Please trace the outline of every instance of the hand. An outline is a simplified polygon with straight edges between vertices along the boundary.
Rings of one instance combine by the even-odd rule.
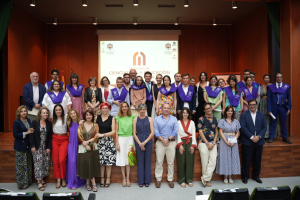
[[[181,110],[178,110],[177,113],[180,114],[181,112]]]
[[[145,151],[145,147],[143,145],[141,148],[142,151]]]
[[[229,146],[231,146],[231,143],[227,141],[226,140],[226,144]]]
[[[27,132],[26,131],[26,135],[30,134],[34,132],[34,129],[33,128],[29,128]]]
[[[49,155],[51,151],[50,149],[46,149],[46,154]]]
[[[82,144],[84,146],[86,146],[90,143],[87,141],[83,141]]]
[[[207,146],[208,149],[211,150],[213,149],[214,145],[212,143],[208,143]]]
[[[233,147],[234,147],[235,143],[230,143],[230,146]]]
[[[268,113],[270,116],[272,112],[268,112]]]
[[[120,146],[118,142],[116,145],[117,150],[120,152]]]
[[[159,112],[157,109],[156,112],[157,117]]]
[[[243,102],[247,105],[248,105],[248,102],[246,101]]]
[[[41,105],[39,104],[35,104],[35,106],[33,106],[37,109],[40,109]]]
[[[215,110],[216,106],[214,106],[216,105],[212,106],[212,110]]]
[[[290,110],[288,110],[286,114],[289,115],[290,114]]]
[[[112,102],[118,106],[120,106],[120,100],[117,100]]]
[[[183,154],[183,151],[185,151],[182,145],[180,145],[179,149],[179,153],[182,154]]]
[[[139,146],[141,149],[144,148],[144,144],[143,143],[139,143]]]
[[[88,144],[86,147],[87,151],[90,151],[91,149],[91,148]]]
[[[169,142],[168,138],[164,138],[162,141],[163,145],[167,147],[168,145],[169,147]]]
[[[80,120],[79,125],[82,125],[85,121],[86,120]]]
[[[224,116],[225,109],[222,109],[222,113]]]
[[[36,148],[34,147],[32,147],[31,150],[32,153],[35,153],[36,152]]]
[[[195,114],[196,112],[197,111],[193,111],[192,114]]]
[[[194,147],[190,147],[190,150],[189,150],[192,155],[194,152]]]

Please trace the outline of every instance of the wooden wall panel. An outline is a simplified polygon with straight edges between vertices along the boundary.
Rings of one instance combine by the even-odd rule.
[[[194,42],[193,38],[194,32],[194,26],[181,26],[182,28],[182,35],[179,36],[179,72],[182,73],[189,73],[191,77],[194,73]],[[171,75],[172,82],[174,82],[174,75]]]
[[[5,127],[5,130],[11,130],[13,122],[15,119],[15,112],[20,103],[19,104],[20,95],[22,95],[23,85],[30,81],[30,74],[35,71],[39,73],[40,77],[39,80],[40,84],[45,82],[45,78],[46,42],[46,26],[41,22],[18,6],[19,5],[14,5],[8,29],[8,64],[7,68],[8,72],[8,84],[4,86],[7,87],[7,94],[4,95],[4,98],[8,98],[8,103],[9,111],[4,119],[9,121],[4,123],[9,125]]]

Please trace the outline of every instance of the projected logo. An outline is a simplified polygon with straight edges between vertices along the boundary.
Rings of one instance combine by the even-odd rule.
[[[109,50],[113,50],[113,44],[109,43],[107,46],[108,51]]]
[[[142,52],[136,52],[133,56],[133,66],[142,66],[140,65],[146,66],[146,57],[144,53]]]
[[[171,48],[171,44],[167,43],[165,46],[165,48],[166,50],[170,50]]]

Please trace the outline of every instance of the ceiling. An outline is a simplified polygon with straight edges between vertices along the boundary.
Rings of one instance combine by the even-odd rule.
[[[232,24],[237,21],[245,15],[249,13],[264,2],[263,0],[256,2],[252,2],[238,1],[238,9],[231,9],[231,1],[209,0],[189,0],[189,7],[187,8],[183,7],[183,0],[139,0],[139,4],[137,7],[133,6],[133,0],[88,0],[88,7],[82,7],[82,0],[36,0],[36,6],[34,7],[29,6],[29,0],[15,0],[15,3],[19,5],[44,23],[52,23],[54,18],[58,18],[58,23],[92,23],[94,17],[98,18],[98,24],[129,24],[133,23],[133,18],[136,17],[139,24],[170,24],[174,23],[174,18],[179,18],[179,24],[212,24],[213,18],[217,19],[217,24]],[[158,4],[171,5],[175,5],[175,8],[158,8]],[[123,4],[123,7],[106,7],[105,4]]]

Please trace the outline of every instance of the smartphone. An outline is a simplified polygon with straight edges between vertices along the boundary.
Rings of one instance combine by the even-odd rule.
[[[196,195],[203,195],[203,192],[202,191],[198,191],[197,190]]]

